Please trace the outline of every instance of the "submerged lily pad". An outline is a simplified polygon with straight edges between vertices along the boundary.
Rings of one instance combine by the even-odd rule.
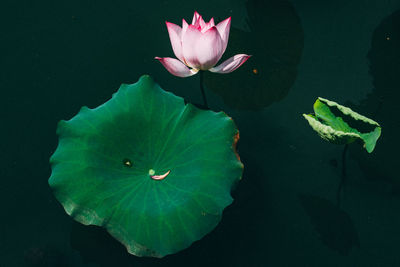
[[[400,106],[397,102],[400,97],[399,85],[400,81],[400,9],[398,9],[384,18],[373,32],[371,40],[371,48],[368,53],[369,71],[371,75],[373,87],[371,92],[355,106],[359,111],[366,112],[370,112],[379,123],[385,126],[385,134],[379,145],[379,150],[375,151],[373,156],[367,156],[356,149],[350,149],[351,155],[358,163],[366,179],[380,182],[386,186],[391,185],[394,194],[400,197],[400,176],[398,173],[398,164],[399,160],[398,151],[400,151],[400,143],[398,140],[400,129]]]
[[[241,177],[243,168],[235,149],[239,134],[232,119],[222,112],[203,111],[190,104],[185,105],[183,99],[163,90],[148,76],[143,76],[137,83],[130,85],[122,85],[109,101],[94,109],[83,107],[79,113],[69,121],[61,121],[58,126],[59,144],[51,158],[52,172],[49,183],[67,213],[82,224],[103,226],[114,237],[125,245],[129,253],[139,256],[163,257],[188,247],[193,242],[200,239],[217,225],[221,218],[223,209],[232,202],[231,190]]]
[[[301,205],[302,205],[310,219],[322,242],[331,249],[336,251],[345,256],[349,254],[352,248],[360,247],[360,243],[357,230],[350,216],[345,212],[328,200],[320,197],[309,194],[301,194],[298,196]]]
[[[364,147],[370,154],[374,149],[377,141],[381,133],[381,128],[378,123],[370,119],[355,112],[349,108],[323,98],[319,97],[314,104],[314,114],[303,114],[304,118],[308,121],[310,125],[320,136],[322,138],[332,143],[339,144],[348,144],[360,139],[364,143]]]
[[[231,28],[228,46],[221,61],[237,53],[245,53],[253,56],[248,61],[233,72],[225,75],[209,72],[204,73],[204,82],[207,88],[211,90],[222,98],[225,104],[232,108],[239,110],[259,110],[271,105],[285,98],[296,80],[298,66],[303,51],[304,35],[300,19],[291,1],[283,0],[247,0],[246,5],[248,16],[247,24],[249,31],[245,31],[234,27]]]

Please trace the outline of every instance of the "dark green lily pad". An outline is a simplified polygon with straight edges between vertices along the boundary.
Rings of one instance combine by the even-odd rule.
[[[239,110],[258,110],[266,107],[285,98],[296,79],[298,66],[303,51],[304,39],[303,31],[300,19],[292,3],[286,0],[247,0],[246,5],[248,16],[247,24],[250,31],[244,31],[235,27],[231,28],[228,46],[221,61],[239,53],[245,53],[253,56],[249,60],[233,72],[225,75],[205,71],[204,81],[206,88],[211,90],[222,98],[225,104],[232,108]]]
[[[103,226],[114,237],[125,245],[129,253],[139,256],[161,257],[182,250],[211,231],[220,221],[223,209],[232,202],[231,189],[241,178],[243,167],[234,147],[240,135],[232,119],[222,112],[202,111],[190,104],[185,105],[183,99],[163,90],[148,76],[143,76],[137,83],[130,85],[122,85],[109,101],[94,109],[83,107],[79,113],[69,121],[61,121],[58,126],[59,144],[51,158],[52,172],[49,183],[67,213],[82,224]]]
[[[314,104],[314,114],[303,114],[304,118],[308,121],[310,125],[320,136],[322,138],[332,143],[339,144],[348,144],[360,139],[364,143],[364,147],[370,154],[374,149],[377,141],[381,133],[381,128],[378,123],[370,119],[355,112],[349,108],[323,98],[319,97]],[[352,127],[353,123],[357,127]],[[363,129],[364,130],[358,129],[358,127]]]
[[[362,100],[357,104],[352,105],[361,112],[369,112],[380,124],[385,126],[385,133],[379,145],[379,150],[375,151],[373,156],[368,156],[362,153],[355,148],[350,149],[351,157],[357,161],[366,179],[378,182],[380,186],[385,186],[391,185],[393,194],[400,197],[400,176],[398,173],[398,161],[399,163],[398,151],[400,151],[400,143],[398,140],[400,129],[400,106],[397,102],[400,97],[399,85],[400,81],[400,9],[398,9],[382,20],[373,32],[371,40],[371,47],[367,55],[368,60],[369,72],[371,75],[373,87],[371,92]],[[375,183],[369,184],[376,189]]]

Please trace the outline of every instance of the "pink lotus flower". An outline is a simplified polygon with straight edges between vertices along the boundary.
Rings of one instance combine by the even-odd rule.
[[[230,73],[242,65],[250,56],[245,54],[238,54],[228,59],[219,65],[214,67],[220,59],[225,51],[228,43],[231,20],[230,17],[222,21],[215,26],[213,17],[207,24],[199,13],[195,12],[193,18],[191,26],[183,19],[182,28],[174,23],[166,22],[172,47],[175,55],[178,59],[167,57],[164,58],[156,57],[171,74],[181,77],[186,77],[194,75],[200,70],[207,70],[218,73]]]

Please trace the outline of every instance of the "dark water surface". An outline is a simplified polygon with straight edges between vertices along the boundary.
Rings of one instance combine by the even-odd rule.
[[[0,231],[0,266],[249,266],[400,266],[400,198],[399,151],[400,110],[398,102],[400,77],[400,0],[307,1],[293,0],[238,0],[206,1],[150,0],[139,1],[3,1],[1,9],[1,53],[0,88],[1,92],[0,191],[1,214]],[[224,76],[207,75],[205,79],[208,102],[213,111],[223,110],[234,119],[241,133],[239,152],[245,167],[243,178],[233,195],[236,200],[225,211],[221,222],[216,229],[186,250],[162,259],[140,258],[128,254],[123,246],[99,228],[80,225],[68,216],[54,197],[47,182],[51,172],[49,158],[57,146],[56,125],[59,120],[72,118],[83,105],[93,108],[107,101],[122,83],[135,83],[142,74],[149,74],[165,89],[194,103],[201,103],[198,75],[184,79],[171,76],[153,56],[173,56],[164,20],[180,24],[182,17],[190,22],[195,9],[208,20],[213,16],[218,21],[232,15],[231,37],[225,57],[240,53],[248,53],[254,56],[234,73]],[[356,145],[350,145],[347,167],[348,178],[343,189],[340,209],[336,204],[337,189],[340,180],[342,147],[326,143],[313,132],[300,114],[312,112],[312,105],[318,95],[347,105],[382,124],[382,135],[374,152],[370,155]]]

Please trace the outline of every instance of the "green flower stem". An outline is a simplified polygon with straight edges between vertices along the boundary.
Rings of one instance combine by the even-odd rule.
[[[342,154],[342,174],[341,178],[337,191],[337,204],[339,208],[340,206],[340,200],[341,192],[347,176],[346,171],[346,157],[348,148],[348,144],[345,144]]]
[[[208,109],[208,106],[206,97],[203,83],[204,77],[204,71],[202,70],[199,71],[200,77],[200,87],[203,99],[204,106]]]

